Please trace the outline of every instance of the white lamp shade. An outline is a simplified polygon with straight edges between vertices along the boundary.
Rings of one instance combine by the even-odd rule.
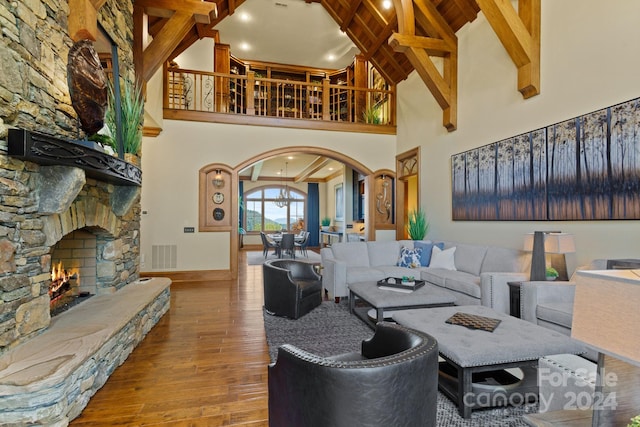
[[[591,271],[577,271],[575,277],[576,285],[572,326],[572,337],[582,341],[594,347],[599,351],[617,358],[633,365],[640,366],[640,298],[640,270],[596,270]]]
[[[545,253],[552,253],[556,254],[573,253],[575,252],[575,243],[573,235],[568,233],[544,233],[544,249]],[[534,241],[534,233],[529,233],[525,235],[523,250],[529,252],[533,251]]]

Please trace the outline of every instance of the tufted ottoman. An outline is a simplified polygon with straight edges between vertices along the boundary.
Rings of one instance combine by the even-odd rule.
[[[537,375],[538,358],[554,354],[579,354],[585,351],[583,345],[567,336],[482,306],[455,306],[448,307],[406,310],[393,314],[393,320],[404,326],[424,332],[434,337],[438,342],[440,356],[445,360],[440,367],[439,387],[442,392],[457,403],[460,415],[465,418],[470,418],[472,409],[513,404],[521,404],[538,398]],[[446,323],[446,320],[458,312],[467,313],[500,320],[500,324],[491,332]],[[520,368],[524,375],[520,380],[503,370],[510,368]]]

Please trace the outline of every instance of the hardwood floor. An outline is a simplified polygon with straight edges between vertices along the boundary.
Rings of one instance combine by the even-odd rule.
[[[123,426],[268,426],[267,366],[269,359],[262,314],[263,296],[261,266],[247,266],[244,251],[239,261],[239,281],[193,282],[174,283],[171,287],[171,308],[121,366],[116,369],[103,388],[95,394],[81,415],[72,422],[72,426],[118,425]]]

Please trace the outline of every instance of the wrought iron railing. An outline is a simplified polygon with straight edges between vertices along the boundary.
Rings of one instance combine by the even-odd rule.
[[[166,75],[164,109],[284,118],[313,120],[333,122],[368,124],[395,125],[395,91],[360,88],[345,85],[331,84],[329,79],[325,79],[321,82],[306,82],[258,77],[252,72],[243,75],[196,71],[176,68],[169,68]]]

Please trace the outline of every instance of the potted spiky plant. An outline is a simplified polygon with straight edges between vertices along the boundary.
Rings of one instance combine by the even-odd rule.
[[[331,221],[330,217],[323,217],[321,220],[322,231],[328,231],[331,223]]]
[[[133,82],[125,79],[120,86],[121,87],[120,106],[120,119],[121,133],[125,160],[134,164],[139,165],[139,159],[142,137],[142,133],[144,102],[140,87]],[[109,104],[106,115],[106,122],[112,135],[117,135],[116,106],[116,100],[114,83],[111,79],[108,86],[108,94]]]
[[[410,239],[415,240],[423,240],[428,233],[429,229],[429,222],[427,221],[425,212],[421,209],[416,209],[410,211],[408,215],[408,219],[407,230]]]

